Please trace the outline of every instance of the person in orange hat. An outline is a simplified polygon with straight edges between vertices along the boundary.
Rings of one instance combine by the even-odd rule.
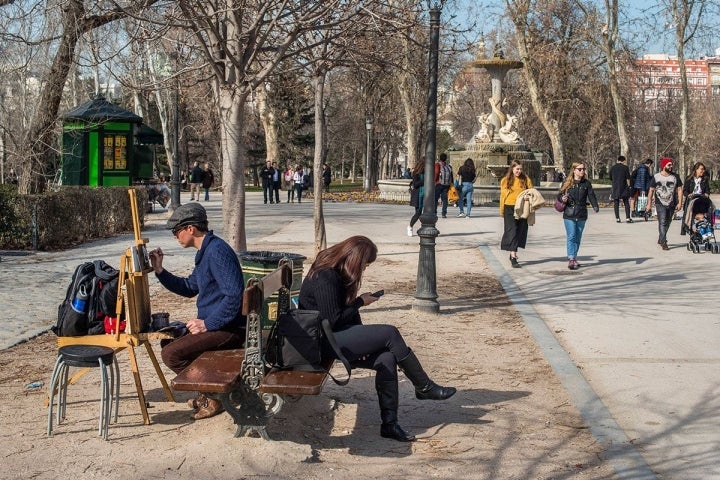
[[[659,237],[658,238],[658,243],[663,250],[669,250],[667,243],[667,233],[676,211],[681,211],[683,202],[682,191],[682,182],[679,176],[673,172],[673,160],[669,158],[662,158],[660,161],[660,171],[651,178],[648,196],[648,203],[646,209],[647,213],[651,212],[653,204],[655,206],[657,213]]]

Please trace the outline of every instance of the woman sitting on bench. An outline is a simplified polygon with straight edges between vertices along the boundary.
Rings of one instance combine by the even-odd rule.
[[[377,247],[371,240],[363,236],[354,236],[319,253],[302,284],[299,297],[299,309],[319,310],[321,317],[329,319],[338,344],[353,367],[373,369],[377,372],[375,382],[381,414],[381,436],[405,442],[414,441],[415,437],[403,429],[398,423],[397,413],[399,403],[397,366],[402,369],[415,387],[417,399],[445,400],[456,392],[455,388],[438,386],[428,377],[414,353],[407,345],[396,327],[391,325],[362,325],[359,308],[379,300],[367,292],[357,297],[365,268],[376,260]],[[325,342],[322,355],[330,358],[334,355],[331,346]]]

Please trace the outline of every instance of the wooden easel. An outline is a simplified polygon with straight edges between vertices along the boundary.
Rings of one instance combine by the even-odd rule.
[[[135,189],[128,189],[132,214],[135,245],[127,249],[120,259],[117,305],[117,319],[125,312],[126,328],[122,333],[117,329],[113,334],[72,337],[58,337],[58,346],[75,345],[97,345],[113,348],[117,352],[127,349],[144,423],[150,425],[150,421],[135,352],[136,347],[144,344],[168,400],[174,402],[174,398],[150,344],[150,339],[172,338],[160,333],[140,333],[150,325],[151,315],[148,275],[152,268],[147,257],[146,245],[148,240],[140,237],[140,225],[136,193]],[[83,372],[73,377],[72,381]]]

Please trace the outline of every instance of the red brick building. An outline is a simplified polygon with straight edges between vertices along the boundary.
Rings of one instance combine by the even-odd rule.
[[[631,72],[635,89],[635,97],[640,101],[652,103],[681,97],[681,89],[680,67],[676,56],[664,54],[649,54],[635,61],[635,67]],[[720,95],[720,56],[686,60],[685,64],[690,94],[699,98],[705,98]]]

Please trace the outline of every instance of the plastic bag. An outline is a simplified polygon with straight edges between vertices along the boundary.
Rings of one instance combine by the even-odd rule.
[[[448,202],[453,203],[457,202],[459,199],[459,193],[457,189],[454,185],[450,185],[448,189]]]

